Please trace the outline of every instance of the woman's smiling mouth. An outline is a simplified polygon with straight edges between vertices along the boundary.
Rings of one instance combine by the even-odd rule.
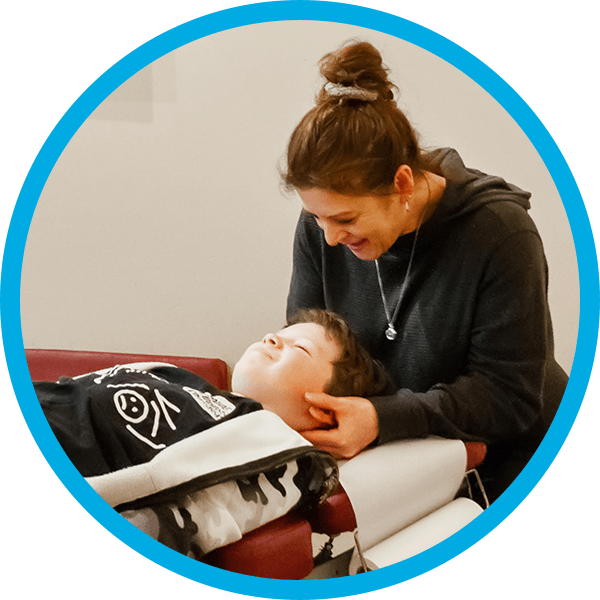
[[[365,238],[364,238],[354,242],[344,244],[354,253],[355,253],[361,250],[368,242],[369,241]]]

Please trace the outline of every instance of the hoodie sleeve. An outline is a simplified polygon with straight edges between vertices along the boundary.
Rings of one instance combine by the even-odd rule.
[[[287,317],[289,318],[301,309],[308,308],[325,308],[321,255],[322,237],[319,233],[318,227],[311,216],[303,211],[299,219],[295,233],[293,253],[293,269],[287,304]]]
[[[378,442],[383,443],[396,439],[432,435],[491,443],[514,442],[523,439],[541,417],[543,409],[543,390],[547,363],[552,351],[552,336],[547,300],[547,270],[542,244],[536,231],[518,231],[501,241],[490,255],[478,285],[470,331],[470,344],[464,368],[453,381],[434,385],[426,391],[418,393],[402,388],[394,396],[372,399],[378,415],[380,425]]]

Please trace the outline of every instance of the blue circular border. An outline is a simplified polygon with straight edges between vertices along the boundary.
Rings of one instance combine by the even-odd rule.
[[[377,10],[333,2],[277,1],[236,7],[198,18],[159,35],[126,56],[95,81],[73,104],[50,134],[28,173],[15,207],[6,239],[0,293],[2,329],[7,365],[20,406],[31,432],[52,468],[72,494],[99,522],[128,545],[148,558],[185,577],[226,591],[269,598],[331,598],[368,592],[402,582],[427,572],[462,552],[486,535],[512,512],[540,480],[562,446],[578,413],[590,376],[595,353],[599,321],[599,289],[598,266],[592,231],[582,198],[568,166],[549,133],[527,105],[508,84],[474,56],[445,38],[417,24]],[[189,559],[152,540],[123,519],[93,492],[66,457],[48,426],[33,390],[25,358],[20,319],[20,293],[21,271],[27,234],[38,199],[49,175],[64,148],[81,125],[103,100],[127,79],[156,59],[185,44],[221,31],[252,24],[287,20],[306,20],[342,23],[376,30],[418,45],[452,64],[480,85],[502,105],[528,136],[545,163],[563,200],[574,238],[580,279],[580,320],[576,352],[569,383],[557,416],[544,441],[526,468],[509,489],[483,514],[455,535],[420,555],[381,570],[342,579],[292,582],[257,578],[226,572]]]

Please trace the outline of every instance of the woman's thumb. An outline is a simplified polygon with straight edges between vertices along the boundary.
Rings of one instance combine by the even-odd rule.
[[[328,405],[327,399],[330,397],[324,393],[306,393],[305,398],[308,403],[315,406],[324,407]]]

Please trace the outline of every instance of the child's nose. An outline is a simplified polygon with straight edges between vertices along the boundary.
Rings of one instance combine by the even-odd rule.
[[[263,343],[269,344],[274,346],[278,348],[282,346],[282,343],[278,336],[274,334],[273,334],[268,333],[263,339]]]

